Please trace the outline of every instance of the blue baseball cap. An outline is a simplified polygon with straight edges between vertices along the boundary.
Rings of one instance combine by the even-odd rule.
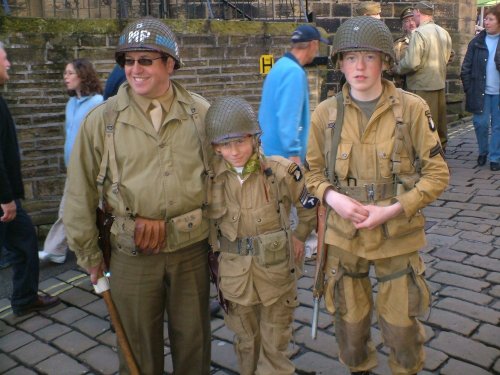
[[[305,42],[314,41],[312,40],[317,40],[326,44],[330,44],[327,39],[321,37],[319,30],[315,27],[307,24],[303,24],[298,26],[292,34],[291,39],[292,43]]]

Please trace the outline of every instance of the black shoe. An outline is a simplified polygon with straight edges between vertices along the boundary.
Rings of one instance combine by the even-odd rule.
[[[490,162],[490,167],[491,171],[499,171],[500,169],[500,162]]]
[[[34,312],[44,310],[51,308],[57,305],[61,302],[59,298],[47,295],[45,296],[41,296],[39,295],[36,300],[32,303],[26,306],[17,309],[13,311],[14,315],[18,316],[22,316]]]
[[[361,371],[357,372],[351,372],[352,375],[370,375],[370,372],[368,371]]]
[[[477,160],[477,164],[478,166],[482,166],[486,164],[487,158],[487,154],[483,154],[485,155],[479,155]]]

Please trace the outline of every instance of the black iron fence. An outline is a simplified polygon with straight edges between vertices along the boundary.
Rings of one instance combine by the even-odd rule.
[[[67,18],[85,19],[98,18],[126,18],[150,15],[161,18],[190,19],[234,19],[272,21],[299,21],[306,22],[308,17],[308,0],[2,0],[5,13],[15,16],[22,17]]]

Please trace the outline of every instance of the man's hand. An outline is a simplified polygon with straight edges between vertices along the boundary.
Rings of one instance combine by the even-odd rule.
[[[371,230],[386,222],[390,219],[400,214],[403,210],[402,205],[398,202],[394,204],[389,206],[384,206],[368,205],[363,207],[369,212],[368,217],[364,221],[354,224],[357,229],[365,228]]]
[[[144,254],[148,255],[157,254],[165,246],[166,232],[166,224],[164,220],[156,220],[139,217],[136,217],[135,222],[135,228],[134,239],[136,247]]]
[[[369,215],[369,211],[360,203],[353,199],[342,194],[338,193],[333,190],[327,190],[324,201],[333,209],[343,218],[351,221],[354,225],[361,223],[367,219]]]
[[[17,211],[17,207],[15,201],[11,201],[11,202],[3,204],[0,205],[1,208],[3,212],[3,214],[0,218],[1,223],[2,222],[9,222],[15,219]]]
[[[93,285],[97,284],[98,279],[103,276],[105,268],[105,266],[104,262],[102,262],[96,266],[88,268],[87,267],[87,271],[90,275],[91,282]]]

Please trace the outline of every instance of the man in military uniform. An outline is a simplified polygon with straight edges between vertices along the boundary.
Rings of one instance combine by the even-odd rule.
[[[421,1],[414,7],[414,17],[418,26],[413,33],[406,53],[395,69],[395,73],[406,76],[406,83],[409,90],[422,97],[429,105],[433,120],[437,127],[441,143],[444,149],[446,148],[447,138],[446,101],[445,93],[447,65],[452,55],[452,42],[449,33],[444,29],[433,22],[434,5],[426,1]]]
[[[208,248],[208,221],[201,212],[206,202],[206,178],[209,162],[204,142],[204,118],[209,105],[202,97],[187,91],[170,77],[181,64],[178,45],[174,34],[162,21],[149,17],[134,21],[127,26],[120,36],[115,56],[117,63],[124,68],[127,81],[121,85],[117,94],[90,112],[83,121],[69,166],[67,207],[64,214],[70,248],[75,251],[79,265],[89,271],[92,283],[96,283],[104,267],[102,254],[99,249],[95,214],[100,198],[104,199],[106,208],[114,217],[111,233],[111,294],[141,374],[162,374],[164,370],[164,311],[168,316],[168,328],[174,372],[178,374],[207,375],[210,370],[210,350]],[[120,347],[120,374],[128,373]]]
[[[381,6],[379,2],[371,1],[361,1],[356,5],[355,12],[356,16],[369,16],[374,18],[379,19],[381,18],[380,13],[381,15]]]
[[[395,60],[396,64],[400,62],[404,55],[408,47],[410,39],[412,32],[417,28],[416,23],[413,14],[413,7],[407,7],[400,13],[400,18],[402,26],[403,35],[394,41],[394,48]],[[405,89],[406,89],[405,75],[399,75],[395,74],[394,77],[394,82],[396,86]]]
[[[346,76],[347,82],[341,93],[320,103],[312,115],[311,128],[306,159],[306,183],[309,191],[328,206],[325,239],[328,250],[325,273],[329,277],[325,292],[326,307],[333,314],[340,359],[355,374],[366,374],[377,365],[376,350],[370,336],[371,317],[374,306],[369,271],[373,265],[378,283],[376,310],[383,341],[390,349],[389,364],[393,374],[415,374],[423,368],[425,332],[417,317],[427,313],[431,295],[424,279],[425,264],[417,251],[425,245],[424,220],[421,210],[439,196],[447,186],[449,174],[442,150],[425,101],[411,93],[398,91],[392,82],[381,78],[381,72],[394,62],[393,38],[385,23],[369,17],[357,17],[348,20],[339,27],[333,43],[332,59]]]
[[[316,199],[307,193],[302,172],[297,163],[280,156],[264,157],[260,151],[260,129],[256,116],[249,103],[239,97],[223,97],[214,102],[206,115],[207,135],[214,146],[217,155],[214,159],[214,174],[210,212],[210,218],[214,220],[211,241],[213,248],[221,252],[219,269],[220,287],[230,306],[224,317],[226,325],[235,333],[235,349],[238,359],[241,375],[270,374],[292,375],[296,372],[293,363],[288,356],[288,345],[291,338],[294,309],[298,304],[296,284],[297,271],[294,260],[303,250],[303,242],[316,224]],[[297,208],[298,223],[294,231],[290,227],[289,216],[292,205]]]

